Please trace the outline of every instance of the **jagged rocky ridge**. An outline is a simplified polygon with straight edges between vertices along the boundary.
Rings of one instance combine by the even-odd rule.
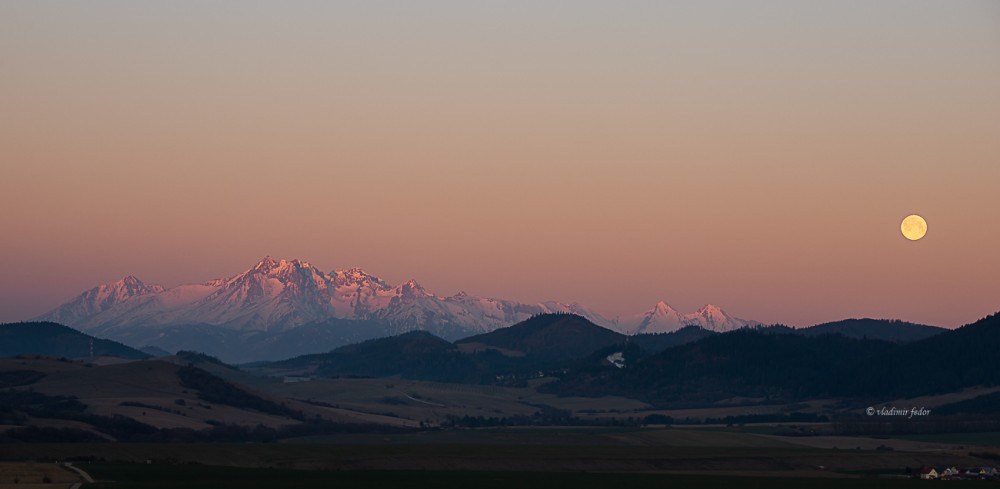
[[[428,291],[413,279],[395,287],[359,268],[337,269],[327,273],[302,260],[276,260],[267,256],[252,267],[232,277],[168,288],[148,284],[131,275],[113,283],[96,287],[34,320],[59,322],[87,332],[138,346],[151,345],[167,349],[192,348],[204,350],[232,359],[281,358],[285,353],[300,354],[361,340],[422,329],[444,338],[454,339],[496,330],[544,313],[576,313],[600,325],[626,333],[654,333],[675,331],[691,324],[713,331],[726,331],[758,323],[733,317],[711,304],[694,313],[683,315],[662,302],[648,312],[612,321],[578,303],[554,302],[523,303],[510,300],[479,297],[463,293],[442,297]],[[234,356],[223,351],[251,350]]]

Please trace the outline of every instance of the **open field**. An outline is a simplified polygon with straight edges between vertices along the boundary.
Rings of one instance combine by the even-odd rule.
[[[907,440],[943,444],[982,446],[995,447],[1000,447],[1000,432],[970,432],[968,433],[949,433],[929,434],[899,435],[898,438]]]
[[[1000,433],[957,433],[937,435],[899,435],[892,437],[848,436],[827,435],[787,436],[790,429],[799,426],[810,428],[810,424],[777,425],[773,424],[749,424],[737,427],[692,425],[672,427],[673,432],[704,433],[708,432],[736,434],[749,434],[758,435],[762,438],[780,441],[810,448],[831,449],[892,450],[911,452],[937,452],[962,451],[969,445],[989,446],[1000,451]],[[691,435],[696,439],[709,440],[703,435]]]
[[[84,363],[43,358],[0,359],[0,371],[12,371],[23,370],[43,373],[44,377],[28,385],[14,387],[20,390],[30,390],[53,396],[72,396],[88,406],[88,413],[104,416],[125,416],[159,428],[188,428],[197,430],[210,428],[217,421],[248,426],[280,427],[299,423],[289,418],[200,399],[197,391],[182,385],[177,376],[178,364],[160,360],[139,361],[98,366],[88,366]],[[319,418],[346,423],[417,427],[419,422],[375,413],[315,405],[276,397],[274,402],[281,402],[310,418]],[[42,419],[31,421],[34,426],[62,427],[66,422],[61,420]],[[233,370],[243,379],[253,378]],[[69,426],[86,428],[70,421]]]
[[[80,481],[79,475],[54,463],[18,462],[0,462],[0,488],[8,488],[29,489],[33,488],[42,489],[68,488],[74,483]]]
[[[407,380],[396,377],[319,379],[286,382],[284,377],[263,375],[257,370],[242,371],[210,362],[201,362],[198,367],[247,387],[252,393],[285,405],[309,418],[356,424],[375,424],[398,427],[440,426],[449,424],[452,418],[529,418],[550,407],[566,412],[583,423],[604,424],[610,420],[634,425],[646,416],[656,414],[669,416],[678,421],[751,416],[777,416],[798,413],[829,415],[844,411],[843,400],[817,399],[788,404],[734,405],[729,403],[748,399],[730,399],[717,405],[686,409],[658,409],[639,400],[621,397],[561,397],[536,391],[539,385],[554,380],[550,378],[535,379],[523,388]],[[177,376],[178,366],[187,363],[175,358],[96,366],[44,358],[0,359],[0,370],[38,372],[45,375],[29,385],[14,386],[19,390],[30,389],[53,396],[74,396],[89,407],[87,413],[105,416],[123,415],[159,428],[208,429],[218,421],[246,426],[262,425],[277,428],[299,423],[291,418],[202,400],[196,391],[182,385]],[[900,406],[934,406],[992,392],[997,388],[978,388],[937,396],[900,401]],[[830,425],[785,422],[805,428],[809,434],[834,434]],[[466,426],[486,426],[498,423],[470,420]],[[51,420],[31,420],[31,425],[52,426]],[[783,428],[771,431],[778,434],[792,434],[792,430]]]
[[[207,466],[165,466],[147,465],[93,464],[88,468],[98,480],[97,488],[173,489],[182,485],[186,489],[221,489],[234,488],[247,489],[285,487],[307,488],[369,488],[402,487],[412,488],[473,487],[484,489],[508,489],[512,487],[527,489],[550,489],[554,487],[571,487],[579,489],[617,487],[636,489],[672,487],[680,489],[699,488],[738,487],[747,489],[820,488],[844,487],[844,479],[803,477],[787,478],[764,476],[740,478],[732,476],[712,476],[685,474],[620,474],[577,472],[554,473],[550,472],[398,471],[362,471],[332,472],[301,470],[250,469]],[[865,478],[855,478],[849,481],[851,488],[919,487],[924,481]]]
[[[285,383],[277,378],[241,376],[240,381],[272,396],[323,402],[342,408],[369,413],[387,414],[411,420],[437,424],[446,420],[448,416],[463,416],[504,417],[533,414],[543,405],[579,412],[599,412],[601,417],[642,417],[638,412],[650,408],[646,403],[632,399],[617,397],[590,398],[586,397],[564,397],[536,392],[534,388],[517,388],[405,380],[397,378],[363,379],[316,379],[305,382]]]
[[[803,448],[792,438],[771,437],[749,434],[712,431],[611,427],[519,427],[515,428],[470,429],[378,435],[356,434],[305,437],[286,440],[287,443],[308,443],[345,445],[349,444],[438,445],[442,444],[461,445],[522,445],[545,446],[649,446],[672,447],[767,448]]]
[[[585,412],[578,415],[583,419],[604,418],[608,417],[621,418],[632,416],[642,417],[653,414],[669,416],[676,420],[683,420],[687,419],[700,420],[707,418],[718,418],[761,415],[771,415],[795,413],[823,414],[831,412],[829,405],[836,401],[828,400],[810,400],[792,404],[723,405],[682,409],[652,409],[648,408],[637,412],[632,411],[624,412]]]
[[[0,372],[6,371],[30,370],[48,374],[78,370],[86,368],[84,363],[76,361],[71,361],[59,360],[47,357],[27,357],[25,358],[0,358]]]
[[[980,396],[993,393],[1000,391],[1000,387],[975,387],[963,389],[959,391],[935,395],[922,396],[913,398],[899,399],[885,402],[884,405],[903,407],[926,407],[931,409],[935,407],[967,400]]]
[[[235,424],[278,426],[287,425],[290,420],[275,416],[200,401],[195,393],[181,385],[176,376],[177,366],[166,362],[156,361],[142,361],[100,367],[78,368],[52,372],[30,386],[34,390],[43,394],[75,397],[88,406],[91,413],[105,416],[123,415],[157,427],[202,429],[211,427],[206,421],[214,419],[226,419]],[[122,403],[137,403],[143,406],[129,406]],[[184,401],[184,406],[177,405],[178,401]]]
[[[142,463],[149,459],[155,464],[197,464],[259,468],[318,470],[436,470],[596,472],[675,472],[709,474],[767,474],[831,476],[863,472],[896,472],[925,465],[982,465],[996,462],[970,457],[967,451],[918,441],[839,437],[827,440],[822,437],[789,437],[720,431],[679,429],[569,428],[527,428],[519,429],[462,430],[388,434],[357,434],[291,439],[283,443],[257,444],[147,444],[115,443],[93,444],[34,444],[0,445],[0,456],[7,460],[100,460]],[[812,446],[837,443],[838,449]],[[900,442],[899,449],[881,448]]]

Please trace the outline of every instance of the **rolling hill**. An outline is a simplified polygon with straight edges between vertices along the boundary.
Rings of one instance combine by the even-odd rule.
[[[96,338],[62,325],[50,322],[25,322],[19,323],[0,324],[0,358],[19,355],[40,355],[71,358],[82,358],[107,356],[131,359],[139,359],[148,358],[147,354],[114,341]]]
[[[583,317],[569,314],[551,314],[534,317],[516,325],[451,343],[424,331],[414,331],[391,337],[371,340],[338,348],[327,353],[306,355],[282,361],[254,364],[254,368],[288,374],[303,374],[324,377],[385,377],[397,375],[403,378],[451,382],[494,383],[499,378],[518,384],[544,370],[573,367],[598,350],[622,345],[625,339],[623,335],[595,325]]]
[[[341,347],[327,353],[302,356],[283,361],[265,364],[268,369],[289,369],[322,377],[384,377],[398,375],[404,378],[425,380],[479,383],[481,367],[468,355],[461,353],[455,345],[424,331],[413,331],[392,337],[371,340]]]
[[[794,332],[807,336],[817,336],[827,334],[839,334],[850,338],[863,339],[875,339],[889,341],[896,343],[905,343],[925,339],[947,331],[947,329],[933,326],[917,324],[896,320],[865,319],[852,319],[820,324],[806,328],[798,329]]]
[[[523,356],[543,359],[548,362],[562,362],[580,359],[597,350],[616,344],[624,343],[626,336],[599,326],[581,316],[570,314],[547,314],[533,317],[518,324],[491,332],[458,340],[456,343],[466,351],[494,350],[509,356]]]
[[[406,426],[411,423],[403,420],[346,411],[263,394],[253,388],[231,380],[227,380],[196,366],[161,359],[136,361],[106,365],[95,365],[43,357],[0,359],[0,371],[11,375],[0,376],[5,387],[0,394],[0,440],[11,441],[251,441],[268,441],[284,433],[311,432],[339,432],[383,426]]]
[[[715,335],[643,358],[630,368],[590,368],[569,372],[558,382],[544,386],[546,391],[567,395],[619,395],[647,400],[662,405],[694,405],[735,398],[765,402],[788,402],[816,397],[867,398],[872,400],[949,392],[968,387],[1000,384],[1000,313],[957,329],[939,333],[924,339],[901,344],[883,340],[850,338],[842,334],[801,335],[789,328],[746,329]],[[846,323],[851,328],[865,325]]]
[[[704,329],[698,326],[687,326],[674,332],[653,334],[649,333],[643,334],[639,334],[629,337],[629,341],[637,345],[647,352],[656,353],[672,347],[678,346],[694,342],[719,333]]]

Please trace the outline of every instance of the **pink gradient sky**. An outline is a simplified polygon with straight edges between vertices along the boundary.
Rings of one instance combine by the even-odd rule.
[[[798,325],[859,316],[890,317],[946,326],[961,325],[1000,309],[1000,89],[1000,3],[991,1],[577,2],[325,2],[95,2],[5,2],[0,5],[0,253],[0,322],[32,318],[92,286],[129,274],[167,286],[236,274],[266,255],[307,260],[324,269],[359,266],[395,284],[412,277],[439,295],[459,292],[516,299],[580,301],[610,317],[647,310],[660,299],[687,313],[710,301],[741,317]],[[899,220],[913,212],[927,217],[930,232],[923,241],[909,242],[899,234]]]

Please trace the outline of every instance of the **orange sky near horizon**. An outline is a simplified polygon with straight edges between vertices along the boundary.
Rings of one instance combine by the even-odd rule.
[[[395,284],[413,278],[440,296],[458,292],[528,301],[579,301],[610,317],[648,310],[660,299],[687,313],[710,302],[739,317],[801,326],[849,317],[890,317],[954,328],[1000,309],[1000,225],[1000,4],[988,1],[922,2],[565,2],[273,2],[93,2],[11,2],[0,4],[0,222],[3,271],[0,275],[0,322],[25,319],[45,312],[86,289],[130,274],[167,286],[235,275],[266,255],[306,260],[325,270],[358,266]],[[899,233],[900,220],[914,212],[928,219],[926,238],[910,243]]]

